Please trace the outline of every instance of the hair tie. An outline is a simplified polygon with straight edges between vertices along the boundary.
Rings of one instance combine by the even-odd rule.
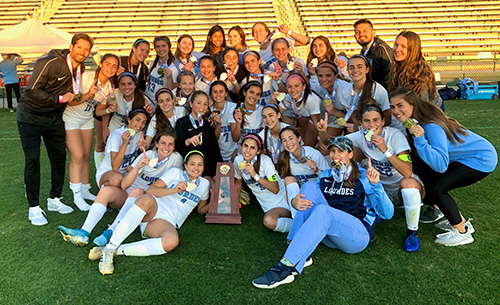
[[[189,156],[190,155],[194,153],[201,155],[203,159],[205,159],[203,153],[201,151],[195,150],[191,150],[193,151],[188,152],[184,158],[184,163],[186,163]]]
[[[301,75],[297,74],[292,74],[288,76],[287,81],[288,83],[288,80],[293,79],[299,79],[304,85],[306,82],[305,80]]]
[[[155,99],[156,101],[158,100],[158,96],[163,93],[167,93],[171,95],[172,98],[173,96],[173,94],[171,90],[167,88],[162,88],[158,90],[155,95]]]
[[[262,149],[262,145],[260,140],[256,135],[252,134],[249,134],[247,135],[243,138],[242,143],[247,139],[249,138],[253,139],[257,142],[258,146],[258,149]]]

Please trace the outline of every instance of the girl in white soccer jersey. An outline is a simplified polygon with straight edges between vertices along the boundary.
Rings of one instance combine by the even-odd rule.
[[[288,203],[292,206],[291,201],[299,192],[300,187],[307,181],[315,181],[321,172],[329,168],[329,166],[324,157],[319,151],[309,146],[302,146],[301,143],[302,138],[299,130],[292,126],[287,126],[280,131],[280,138],[283,145],[284,149],[280,154],[278,158],[277,169],[280,177],[284,179],[287,192]],[[295,209],[292,209],[292,216],[296,213]]]
[[[262,130],[264,126],[261,113],[263,108],[258,104],[262,91],[262,86],[260,82],[255,81],[251,81],[241,88],[239,98],[239,103],[240,107],[235,109],[233,116],[229,121],[231,124],[231,134],[235,142],[240,143],[242,138],[246,135],[252,133],[258,134]]]
[[[344,76],[348,76],[347,67],[347,63],[348,59],[343,56],[337,56],[336,52],[333,49],[330,42],[327,37],[323,36],[317,36],[312,40],[307,58],[307,68],[311,76],[315,74],[315,67],[320,63],[324,61],[330,61],[336,64],[340,69],[339,73]]]
[[[144,149],[145,141],[142,135],[142,130],[147,123],[147,112],[143,109],[139,108],[131,111],[128,120],[128,125],[115,130],[110,136],[107,142],[105,156],[96,174],[96,181],[100,187],[110,185],[120,187],[123,177],[127,172],[129,168],[136,156],[139,148]]]
[[[309,42],[309,38],[300,34],[294,32],[290,30],[284,25],[280,25],[271,32],[269,28],[264,22],[258,22],[253,25],[252,30],[252,35],[254,39],[258,42],[260,46],[259,53],[261,55],[263,62],[264,69],[268,69],[270,65],[277,61],[273,56],[271,45],[275,39],[272,39],[272,36],[278,31],[287,36],[283,39],[286,39],[290,47],[307,45]]]
[[[109,124],[107,124],[109,116],[103,117],[103,128],[107,128],[109,130],[109,134],[115,130],[127,125],[127,119],[132,109],[142,108],[147,112],[148,116],[153,114],[154,110],[152,103],[137,86],[137,78],[131,72],[123,72],[118,77],[118,89],[114,91],[115,93],[116,100],[109,103],[109,105],[101,104],[96,108],[96,115],[100,116],[113,113],[109,120]]]
[[[175,130],[175,127],[177,120],[187,115],[188,113],[185,107],[178,106],[174,106],[175,102],[173,93],[169,89],[163,88],[156,92],[156,96],[155,99],[158,106],[157,107],[154,115],[151,120],[148,126],[146,134],[146,147],[149,148],[156,133],[161,130],[168,129]]]
[[[215,61],[211,56],[205,55],[199,59],[200,74],[200,78],[196,81],[195,86],[195,91],[203,91],[209,95],[210,95],[209,88],[212,83],[217,80],[215,73],[216,66]]]
[[[270,72],[263,69],[260,63],[260,56],[258,52],[254,51],[247,51],[243,56],[243,60],[245,67],[249,73],[241,82],[242,86],[251,81],[258,81],[262,84],[263,90],[262,94],[258,103],[262,106],[273,103],[272,95],[274,91],[278,91],[278,86],[277,82],[280,78],[282,74],[275,72]]]
[[[265,214],[263,222],[266,227],[277,232],[285,233],[289,231],[292,221],[290,209],[286,200],[285,188],[282,179],[278,177],[275,167],[271,159],[265,155],[261,155],[262,147],[262,141],[258,135],[254,134],[248,134],[243,138],[242,145],[242,153],[235,158],[234,163],[236,184],[238,189],[238,193],[241,193],[243,180],[255,196],[260,204]]]
[[[183,106],[190,112],[189,106],[191,99],[193,93],[195,89],[195,76],[192,72],[188,71],[180,72],[177,78],[177,87],[172,91],[174,95],[175,99],[175,105]]]
[[[296,73],[288,75],[287,82],[286,81],[288,94],[279,103],[280,110],[281,110],[284,122],[299,127],[303,132],[305,145],[312,146],[316,146],[318,133],[316,129],[316,124],[318,123],[321,111],[322,100],[316,93],[310,90],[308,81],[301,75]],[[296,124],[293,119],[286,114],[290,111],[297,119]],[[274,99],[278,100],[280,94],[276,92],[273,96]]]
[[[384,119],[387,126],[391,124],[391,117],[390,108],[387,90],[379,84],[372,80],[370,72],[371,66],[367,58],[359,54],[351,57],[348,62],[348,67],[349,75],[352,81],[352,85],[348,87],[343,86],[338,88],[336,97],[338,101],[346,110],[344,117],[337,121],[340,125],[346,125],[347,132],[352,132],[356,131],[360,124],[355,113],[359,109],[364,108],[367,104],[375,102],[381,107],[384,112]],[[397,125],[390,125],[399,128],[402,125],[394,120]],[[350,125],[345,124],[347,121]]]
[[[283,151],[283,147],[280,136],[280,131],[287,126],[289,126],[288,124],[280,122],[281,115],[279,107],[273,104],[263,106],[262,116],[265,127],[259,134],[259,135],[263,141],[263,153],[272,159],[273,163],[276,165],[278,162],[278,157],[281,151]]]
[[[167,88],[171,90],[175,88],[175,80],[177,79],[178,71],[174,63],[175,58],[172,53],[170,39],[166,36],[159,36],[154,38],[154,48],[156,52],[156,58],[151,63],[149,70],[148,82],[146,88],[145,95],[154,102],[157,91],[162,88]]]
[[[371,158],[371,164],[380,174],[380,179],[389,198],[394,202],[398,201],[402,199],[405,210],[407,229],[407,237],[403,247],[405,251],[412,252],[419,250],[418,227],[420,212],[421,200],[423,196],[423,184],[418,177],[411,172],[413,168],[409,154],[411,150],[405,135],[397,129],[390,127],[384,127],[384,121],[382,109],[377,105],[369,105],[359,111],[359,119],[363,130],[348,135],[355,145],[354,155],[354,159],[359,162],[363,159],[367,158]]]
[[[213,101],[213,105],[211,107],[212,118],[215,123],[215,134],[218,140],[219,146],[222,158],[225,162],[233,161],[238,149],[237,144],[233,139],[231,133],[231,125],[229,121],[236,107],[236,103],[226,100],[228,93],[228,89],[224,81],[214,81],[210,87],[210,95]]]
[[[84,92],[79,102],[68,103],[63,114],[63,119],[65,123],[66,135],[66,143],[71,159],[69,167],[69,171],[70,189],[72,190],[75,204],[80,210],[88,211],[90,207],[83,199],[94,200],[95,196],[90,193],[90,154],[92,150],[94,127],[94,119],[93,117],[94,109],[98,104],[105,103],[110,99],[114,97],[113,92],[113,85],[111,79],[116,73],[119,61],[117,56],[112,54],[105,54],[99,64],[98,68],[95,72],[87,72],[83,74],[81,92]]]
[[[159,132],[155,142],[156,146],[156,150],[150,150],[138,156],[131,166],[131,169],[123,179],[120,187],[114,186],[106,186],[101,189],[96,199],[89,212],[83,225],[80,229],[70,229],[59,225],[59,231],[65,241],[68,241],[78,246],[84,246],[88,244],[89,240],[89,236],[97,224],[101,219],[109,206],[120,211],[113,223],[99,236],[94,239],[94,243],[98,246],[103,246],[108,242],[111,235],[119,222],[134,203],[136,198],[145,193],[149,186],[157,180],[169,169],[173,167],[182,168],[183,163],[181,155],[174,151],[175,145],[175,131],[171,130],[163,130]]]
[[[98,247],[93,248],[89,254],[89,259],[94,260],[100,259],[99,270],[103,275],[112,274],[114,270],[113,259],[114,255],[139,256],[162,255],[175,249],[179,242],[179,237],[176,229],[180,228],[192,210],[196,207],[199,214],[206,214],[208,210],[209,182],[201,176],[204,169],[204,157],[199,151],[192,151],[185,156],[185,170],[173,168],[168,171],[148,189],[147,194],[139,197],[120,222],[113,233],[108,244],[104,248]],[[123,241],[140,225],[142,235],[148,239],[140,241],[122,245]]]
[[[193,51],[195,47],[194,43],[194,39],[188,34],[184,34],[178,37],[177,43],[177,47],[175,53],[175,65],[179,73],[185,71],[190,71],[195,75],[199,75],[198,59],[205,54],[198,52]]]

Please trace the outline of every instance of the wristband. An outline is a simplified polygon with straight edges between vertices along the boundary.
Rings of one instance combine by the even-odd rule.
[[[260,174],[255,174],[253,177],[254,180],[257,181],[261,178],[259,175]]]
[[[64,103],[63,99],[63,95],[59,95],[59,103]]]
[[[290,38],[293,32],[290,30],[287,31],[287,36],[290,36]]]
[[[384,154],[387,158],[391,158],[389,157],[393,156],[392,150],[391,152],[389,148],[384,152]]]
[[[106,113],[109,114],[110,112],[109,108],[110,107],[106,108]]]

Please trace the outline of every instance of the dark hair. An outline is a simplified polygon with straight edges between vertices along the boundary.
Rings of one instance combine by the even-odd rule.
[[[160,129],[162,130],[157,130],[157,131],[153,139],[153,142],[157,144],[160,141],[161,137],[165,136],[172,137],[174,140],[174,150],[175,148],[175,142],[177,138],[176,132],[175,129]],[[150,145],[153,146],[153,145],[154,144]]]
[[[141,114],[141,113],[146,115],[146,121],[147,119],[146,126],[149,121],[149,114],[142,108],[132,108],[128,115],[128,119],[130,120],[132,119],[139,114]]]
[[[352,159],[350,163],[352,167],[352,169],[351,173],[346,181],[344,181],[344,185],[347,187],[354,188],[355,186],[355,181],[361,176],[357,162],[353,162]]]
[[[100,63],[104,62],[105,60],[109,58],[114,58],[117,62],[119,66],[119,58],[115,54],[107,53],[101,58]],[[99,78],[99,74],[101,70],[102,69],[100,65],[98,65],[94,75],[94,81],[93,79],[94,84],[97,83],[97,82]],[[114,86],[113,81],[110,80],[110,82],[112,90],[114,89]]]
[[[223,52],[222,55],[223,60],[225,56],[225,55],[231,51],[234,51],[239,57],[239,53],[236,48],[231,46],[232,47],[226,47]]]
[[[291,76],[299,76],[302,81],[302,82],[305,86],[303,93],[304,91],[304,94],[302,100],[303,105],[306,105],[308,98],[311,93],[315,94],[310,88],[309,82],[303,78],[305,77],[301,76],[303,75],[293,72],[289,74],[287,78],[287,83]]]
[[[223,41],[221,45],[221,50],[224,50],[226,47],[226,43],[225,36],[223,28],[219,25],[215,25],[210,28],[210,29],[207,35],[206,42],[202,52],[203,53],[207,54],[213,57],[216,55],[214,51],[214,47],[212,42],[211,39],[214,33],[221,32],[223,37]]]
[[[150,43],[145,39],[143,38],[139,38],[134,42],[133,47],[137,47],[139,44],[144,43],[148,45],[148,47],[150,47]],[[132,56],[134,53],[133,48],[132,48],[128,57],[129,61],[130,61]],[[131,67],[131,63],[128,68],[130,69]]]
[[[357,106],[357,110],[363,108],[367,105],[373,100],[372,96],[372,92],[373,88],[375,82],[373,80],[371,75],[372,71],[372,67],[371,67],[370,63],[366,57],[360,54],[357,54],[352,56],[349,60],[349,62],[354,59],[359,58],[360,58],[364,61],[365,65],[369,70],[367,74],[366,75],[366,79],[362,89],[362,93]]]
[[[281,151],[279,157],[278,156],[277,170],[280,177],[284,179],[285,177],[292,176],[290,164],[290,157],[289,152],[285,150]],[[279,134],[280,140],[282,136],[282,134],[286,131],[291,131],[297,138],[301,138],[301,133],[299,128],[292,126],[287,126],[281,130]],[[300,145],[300,140],[299,143]]]
[[[210,60],[215,68],[216,64],[216,63],[213,57],[209,55],[205,55],[201,57],[198,61],[198,62],[201,66],[201,62],[204,60]]]
[[[190,71],[182,71],[182,72],[178,74],[177,79],[177,84],[176,97],[181,97],[182,91],[180,87],[180,83],[183,76],[191,76],[193,79],[193,84],[195,83],[196,79],[195,75]]]
[[[184,160],[184,164],[185,164],[189,161],[192,156],[197,155],[201,156],[203,160],[204,166],[205,164],[205,158],[202,152],[197,150],[192,150],[185,155]]]
[[[419,123],[426,124],[434,123],[440,126],[444,131],[448,140],[454,144],[465,142],[459,138],[459,135],[468,136],[467,128],[462,125],[456,120],[448,116],[439,108],[433,104],[422,100],[414,91],[408,88],[401,87],[390,93],[389,99],[399,96],[414,107],[412,117],[416,119]]]
[[[82,39],[88,41],[90,45],[90,48],[92,48],[94,44],[94,42],[93,38],[88,35],[89,34],[83,33],[78,33],[74,35],[73,36],[71,40],[71,45],[73,45],[73,46],[77,44],[78,40]]]
[[[365,18],[361,19],[360,19],[355,22],[353,26],[354,28],[359,25],[362,24],[369,24],[372,29],[373,29],[373,26],[370,20]]]
[[[262,140],[259,135],[258,135],[254,133],[250,133],[245,136],[242,141],[241,146],[243,146],[243,144],[246,140],[250,139],[256,141],[258,146],[258,149],[261,150],[261,153],[258,153],[257,155],[257,159],[253,165],[254,169],[257,174],[260,172],[261,154],[262,152]],[[258,140],[255,139],[257,138]]]
[[[144,94],[140,88],[138,86],[138,81],[136,77],[132,73],[128,72],[122,72],[118,77],[118,84],[123,77],[130,77],[134,82],[136,86],[136,87],[134,91],[134,100],[132,104],[132,108],[140,108],[142,109],[146,104],[146,100]]]
[[[210,100],[210,98],[205,91],[197,90],[199,91],[195,91],[192,95],[190,101],[190,105],[195,99],[195,98],[199,96],[200,95],[202,95],[206,97],[209,102]],[[191,111],[192,113],[192,108]]]
[[[269,140],[268,137],[268,132],[269,128],[266,126],[265,125],[264,130],[263,149],[265,150],[265,154],[267,155],[273,160],[272,156],[272,152],[267,149],[268,145],[267,145]],[[276,113],[276,114],[280,114],[281,113],[279,107],[274,104],[268,104],[263,107],[262,111],[263,113],[264,109],[269,108],[273,109]],[[278,121],[278,125],[280,125],[280,120],[281,122],[280,118]]]
[[[229,90],[225,82],[220,80],[219,80],[212,82],[212,84],[210,86],[209,92],[211,96],[212,95],[212,91],[213,87],[217,86],[215,85],[219,85],[223,86],[227,94],[229,91]]]
[[[169,48],[167,64],[166,63],[167,67],[164,68],[168,68],[174,60],[174,56],[173,56],[171,48],[172,48],[170,39],[166,36],[159,36],[154,38],[153,45],[160,41],[165,41]],[[160,59],[158,55],[159,54],[157,54],[155,59],[151,65],[149,70],[150,72],[155,68],[158,63]]]
[[[174,126],[171,125],[170,121],[163,112],[161,108],[162,107],[157,106],[155,111],[156,119],[155,131],[157,133],[162,130],[174,130]],[[165,93],[170,94],[172,98],[174,98],[172,93],[170,90],[166,89],[161,89],[157,92],[156,97],[156,102],[158,105],[158,99],[159,95]]]
[[[366,105],[362,108],[358,108],[357,115],[358,121],[362,121],[363,116],[366,112],[373,111],[378,112],[383,120],[384,120],[384,114],[382,109],[378,104],[374,103],[371,103]]]
[[[238,33],[241,39],[241,42],[243,49],[247,48],[248,46],[246,43],[246,37],[245,33],[242,28],[238,25],[231,27],[228,32],[228,36],[230,32],[234,30],[235,31]]]
[[[309,64],[313,58],[317,58],[313,51],[313,45],[316,40],[320,40],[325,43],[326,47],[326,52],[325,56],[323,60],[328,60],[334,62],[335,62],[335,56],[336,54],[331,45],[327,37],[323,36],[316,36],[312,41],[310,45],[310,49],[307,58],[306,64]],[[320,58],[317,59],[320,60]]]
[[[174,54],[175,57],[180,60],[181,56],[181,54],[179,46],[181,41],[185,38],[189,38],[191,41],[193,46],[191,52],[187,55],[191,55],[195,47],[195,43],[194,40],[191,35],[187,34],[184,34],[180,36],[179,37],[177,40],[177,45],[176,50]]]
[[[247,83],[240,88],[238,98],[238,105],[243,108],[244,108],[245,97],[245,93],[247,92],[250,87],[255,86],[259,87],[261,90],[261,94],[262,92],[262,84],[258,81],[251,81]],[[246,124],[245,115],[243,115],[243,118],[241,124],[241,128],[243,128]],[[235,108],[235,110],[237,109],[239,108]]]

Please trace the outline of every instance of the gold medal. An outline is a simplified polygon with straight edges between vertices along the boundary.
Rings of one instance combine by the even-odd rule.
[[[302,156],[299,161],[301,164],[306,164],[307,162],[310,158],[306,156]]]
[[[247,162],[243,161],[238,164],[238,168],[241,170],[245,169],[246,165],[246,163]]]
[[[117,99],[114,97],[110,97],[106,99],[106,106],[108,106]]]
[[[409,129],[410,128],[413,126],[417,125],[416,124],[413,119],[409,118],[405,120],[404,120],[402,124],[404,127]]]
[[[336,168],[339,169],[341,168],[342,164],[340,161],[333,161],[332,163],[331,161],[331,166]]]
[[[128,131],[129,131],[131,137],[133,137],[136,133],[136,131],[130,128],[129,128],[125,130]]]
[[[286,96],[286,94],[282,92],[277,96],[277,100],[280,102],[284,100]]]
[[[337,121],[338,125],[343,126],[347,125],[346,124],[346,122],[344,118],[338,118]]]
[[[158,160],[157,158],[153,158],[152,160],[151,158],[148,164],[149,166],[153,168],[158,164]]]
[[[228,78],[227,73],[223,72],[225,73],[221,73],[219,78],[220,78],[221,81],[224,81]]]
[[[243,116],[244,115],[246,114],[246,110],[244,108],[240,107],[238,108]]]
[[[365,139],[369,142],[371,141],[371,138],[374,133],[374,131],[375,130],[371,129],[367,131],[365,135]]]
[[[294,69],[294,62],[289,62],[287,65],[287,67],[289,71],[293,71]]]
[[[158,71],[158,74],[162,76],[164,73],[164,69],[162,68],[160,68],[156,71]]]
[[[183,106],[187,101],[188,100],[184,97],[181,97],[179,102],[177,103],[181,106]]]
[[[323,104],[326,105],[330,103],[332,103],[332,99],[328,98],[326,98],[325,100],[324,98]]]
[[[197,63],[197,59],[194,55],[190,57],[190,61],[195,64]]]
[[[313,58],[310,63],[311,63],[313,68],[316,68],[318,65],[318,60],[317,58]]]
[[[194,183],[189,182],[186,187],[186,191],[191,192],[195,189],[196,189],[197,185]]]
[[[75,95],[74,96],[74,97],[72,101],[75,102],[79,102],[81,100],[82,96],[82,95],[83,94],[79,93]]]
[[[266,83],[270,81],[271,81],[271,77],[269,75],[265,75],[263,79],[264,83]]]

